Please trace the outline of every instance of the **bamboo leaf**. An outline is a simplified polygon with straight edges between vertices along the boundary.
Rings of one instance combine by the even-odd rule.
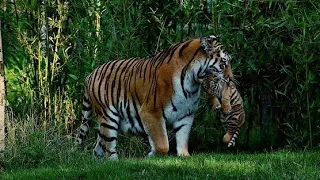
[[[78,80],[77,76],[76,76],[72,74],[68,74],[68,76],[72,78],[74,80]]]

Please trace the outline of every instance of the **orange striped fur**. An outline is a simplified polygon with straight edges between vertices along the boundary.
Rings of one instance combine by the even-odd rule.
[[[228,147],[235,146],[235,141],[239,133],[241,128],[245,121],[245,112],[243,106],[243,100],[239,92],[236,87],[231,69],[231,64],[229,61],[228,67],[224,70],[223,78],[210,75],[206,76],[203,81],[202,86],[206,92],[212,109],[221,109],[223,113],[220,113],[220,120],[227,131],[223,138],[223,141],[228,144]]]
[[[205,76],[209,74],[222,74],[229,61],[229,56],[214,36],[194,39],[173,45],[167,49],[156,54],[150,58],[133,58],[129,59],[112,61],[104,64],[94,69],[90,75],[86,78],[83,105],[83,118],[78,137],[79,143],[82,143],[88,134],[93,112],[97,117],[100,125],[98,137],[94,151],[94,155],[98,157],[106,156],[111,159],[118,159],[116,148],[118,132],[120,130],[124,132],[130,131],[136,133],[148,136],[151,148],[150,156],[157,154],[167,154],[169,147],[166,126],[167,123],[172,124],[176,134],[177,148],[177,152],[179,156],[189,156],[188,147],[188,143],[189,135],[193,121],[195,111],[198,105],[200,98],[200,84]]]

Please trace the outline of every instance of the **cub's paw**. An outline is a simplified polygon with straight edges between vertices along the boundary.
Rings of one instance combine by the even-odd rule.
[[[223,113],[225,114],[229,114],[231,111],[231,105],[223,105],[222,108]]]
[[[229,114],[231,112],[231,108],[230,110],[223,110],[224,115],[225,114]]]

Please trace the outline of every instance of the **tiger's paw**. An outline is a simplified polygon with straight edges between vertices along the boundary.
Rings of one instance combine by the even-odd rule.
[[[180,157],[190,157],[190,155],[188,151],[189,150],[180,150],[182,151],[178,151],[177,155]]]
[[[147,156],[148,157],[154,157],[155,156],[155,152],[154,151],[150,151]]]
[[[113,154],[109,156],[109,160],[116,161],[118,160],[118,155],[117,154]]]

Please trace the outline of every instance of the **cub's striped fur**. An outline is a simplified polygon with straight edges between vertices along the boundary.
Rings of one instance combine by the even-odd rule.
[[[86,78],[82,112],[83,118],[78,137],[79,144],[88,136],[89,128],[92,117],[92,113],[96,114],[100,124],[99,128],[99,132],[94,151],[94,155],[98,157],[106,156],[113,160],[118,158],[116,149],[118,133],[119,129],[125,132],[129,131],[140,134],[144,134],[148,136],[151,149],[150,156],[157,154],[167,154],[169,146],[166,127],[166,123],[172,124],[176,133],[177,149],[178,156],[189,156],[188,147],[188,142],[189,134],[194,118],[194,114],[199,102],[200,90],[200,84],[204,77],[209,74],[217,73],[221,74],[228,63],[229,57],[223,47],[214,36],[210,36],[199,39],[194,39],[181,43],[176,44],[165,50],[156,54],[151,58],[134,58],[123,60],[112,61],[104,64],[98,67]]]
[[[220,77],[210,75],[205,77],[202,86],[207,93],[210,100],[211,106],[214,109],[221,109],[223,111],[220,115],[220,120],[227,131],[223,138],[223,142],[228,143],[228,147],[235,145],[235,141],[240,131],[241,126],[245,123],[245,112],[243,106],[243,100],[233,81],[228,81],[229,77],[227,75],[227,80],[220,75]],[[234,77],[230,77],[231,80]],[[228,66],[230,67],[230,63]],[[220,103],[221,100],[221,105]]]

